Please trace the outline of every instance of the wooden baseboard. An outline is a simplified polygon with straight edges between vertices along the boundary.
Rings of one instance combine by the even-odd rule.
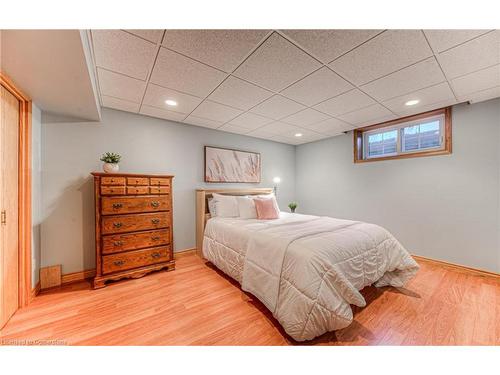
[[[71,273],[65,274],[62,275],[62,285],[68,284],[85,280],[85,279],[92,278],[94,277],[96,273],[95,269],[88,269],[90,270],[85,270]]]
[[[96,272],[95,269],[90,269],[88,270],[78,271],[73,273],[63,274],[61,278],[62,284],[63,285],[83,281],[87,279],[95,277]],[[174,259],[176,259],[196,253],[196,248],[190,248],[188,249],[181,250],[174,253]]]
[[[423,261],[446,267],[468,272],[483,276],[498,278],[500,278],[500,274],[494,272],[478,269],[471,267],[466,266],[448,262],[425,257],[417,255],[411,255],[414,259]]]
[[[196,254],[197,249],[195,248],[189,248],[191,249],[186,249],[178,251],[174,253],[174,259],[178,259],[192,254]]]
[[[35,286],[31,291],[31,294],[30,299],[32,300],[40,293],[41,287],[41,283],[39,280],[38,282]]]

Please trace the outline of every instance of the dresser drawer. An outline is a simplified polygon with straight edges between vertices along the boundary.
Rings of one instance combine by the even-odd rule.
[[[152,197],[147,196],[143,197],[101,197],[101,212],[103,215],[127,213],[153,212],[158,211],[164,211],[170,209],[170,205],[168,197]]]
[[[169,187],[159,186],[150,186],[149,188],[150,194],[167,194],[170,192],[170,188]]]
[[[149,192],[149,188],[146,186],[134,186],[136,187],[127,186],[127,194],[133,195],[142,194],[148,194]]]
[[[120,186],[125,185],[125,177],[102,177],[101,180],[101,185],[107,185]]]
[[[127,177],[127,185],[134,185],[132,186],[141,185],[149,185],[149,178],[145,177]]]
[[[162,229],[162,230],[142,232],[126,234],[104,236],[102,242],[102,250],[103,254],[111,254],[131,250],[135,250],[144,248],[169,244],[170,238],[170,229]]]
[[[139,250],[113,255],[107,255],[103,256],[102,267],[102,272],[105,274],[153,264],[157,263],[170,261],[172,257],[171,254],[171,250],[170,246],[164,246],[148,249]]]
[[[166,186],[170,186],[170,179],[166,178],[150,178],[150,185],[157,185]]]
[[[161,213],[140,214],[130,215],[108,216],[102,218],[102,234],[120,233],[144,230],[150,230],[169,227],[170,225],[170,215],[166,211]]]
[[[125,186],[101,186],[101,194],[104,195],[125,195],[126,189],[125,191]]]

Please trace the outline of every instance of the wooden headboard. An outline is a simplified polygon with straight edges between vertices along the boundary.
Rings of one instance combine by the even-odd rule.
[[[228,195],[252,195],[273,194],[273,188],[251,188],[247,189],[196,189],[196,246],[198,255],[202,258],[202,248],[204,231],[207,220],[210,219],[210,214],[208,208],[208,199],[211,198],[213,193]]]

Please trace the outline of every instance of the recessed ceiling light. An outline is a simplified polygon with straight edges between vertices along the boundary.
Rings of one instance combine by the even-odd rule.
[[[177,102],[174,100],[169,99],[164,102],[169,106],[177,106]]]
[[[296,132],[295,137],[302,137],[303,134],[301,133],[297,133]]]
[[[419,103],[419,100],[415,99],[414,100],[410,100],[405,103],[406,106],[411,106],[415,105]]]

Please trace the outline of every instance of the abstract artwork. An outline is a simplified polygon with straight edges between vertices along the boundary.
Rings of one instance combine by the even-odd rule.
[[[259,183],[261,179],[261,159],[259,153],[221,148],[205,146],[205,182],[220,183]]]

